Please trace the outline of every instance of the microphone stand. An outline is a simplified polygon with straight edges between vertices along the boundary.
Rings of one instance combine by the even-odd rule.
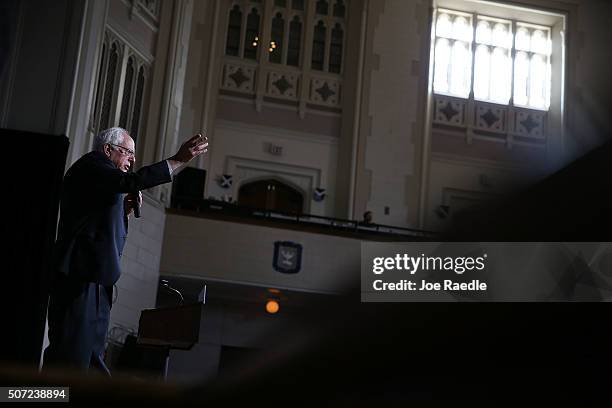
[[[165,279],[160,281],[161,285],[168,290],[172,292],[180,297],[180,305],[182,306],[184,303],[184,298],[180,291],[170,286],[167,280],[166,281]]]

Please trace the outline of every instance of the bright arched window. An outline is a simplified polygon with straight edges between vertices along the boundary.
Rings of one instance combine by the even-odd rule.
[[[517,51],[515,58],[514,69],[514,94],[513,96],[515,105],[527,105],[528,101],[528,91],[529,63],[529,59],[527,53],[523,51]]]
[[[436,52],[434,82],[434,89],[436,92],[447,93],[450,91],[449,80],[449,73],[451,50],[449,42],[446,38],[440,38],[436,40],[435,54]]]
[[[451,54],[451,73],[450,92],[451,94],[463,97],[467,97],[470,91],[471,71],[471,56],[468,44],[460,41],[455,41]]]
[[[472,93],[475,99],[502,104],[509,104],[511,100],[516,105],[528,108],[547,110],[550,105],[551,71],[551,28],[531,24],[447,10],[439,9],[435,26],[434,69],[434,92],[465,98]],[[472,68],[474,72],[472,81]]]
[[[492,53],[491,60],[491,71],[494,75],[494,81],[490,86],[490,90],[489,99],[494,102],[502,104],[508,104],[511,96],[511,61],[508,50],[501,47],[495,47]]]
[[[474,98],[485,100],[489,98],[489,94],[491,71],[491,57],[488,46],[483,44],[477,46],[475,57],[474,93]]]

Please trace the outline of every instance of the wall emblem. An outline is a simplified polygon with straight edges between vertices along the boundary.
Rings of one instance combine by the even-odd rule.
[[[224,174],[220,177],[219,182],[220,187],[227,189],[231,187],[233,183],[233,176],[228,174]]]
[[[286,241],[276,241],[274,244],[273,269],[281,273],[290,274],[295,274],[299,272],[301,268],[302,252],[302,246],[297,243]]]
[[[326,195],[326,189],[322,188],[316,188],[314,189],[313,200],[316,202],[320,202],[324,200]]]

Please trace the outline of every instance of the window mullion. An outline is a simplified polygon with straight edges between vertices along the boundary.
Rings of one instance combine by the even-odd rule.
[[[256,60],[259,62],[259,68],[269,64],[269,58],[270,54],[269,49],[271,45],[272,37],[272,23],[275,16],[274,9],[275,7],[274,0],[264,0],[263,5],[262,16],[260,22],[260,35],[259,37],[261,46],[259,48],[259,53]],[[265,75],[259,75],[262,84],[265,83]]]
[[[510,135],[516,132],[515,125],[515,118],[516,114],[514,106],[515,73],[516,45],[516,41],[517,25],[515,20],[512,20],[511,26],[512,32],[512,43],[510,51],[511,63],[511,81],[510,85],[511,97],[510,95],[507,123],[507,137],[510,141]]]
[[[530,108],[532,107],[531,102],[531,92],[532,70],[533,58],[534,54],[530,51],[528,51],[527,53],[526,51],[528,63],[527,76],[526,85],[527,101],[526,106]]]
[[[244,50],[246,42],[246,38],[247,26],[249,11],[249,5],[247,0],[242,0],[242,14],[241,18],[242,18],[240,34],[239,45],[239,51],[238,55],[240,58],[244,58]]]
[[[487,102],[492,102],[491,92],[492,86],[494,82],[495,79],[493,74],[493,56],[496,46],[487,43],[488,61],[489,82],[487,85]]]
[[[472,13],[472,36],[470,44],[469,44],[471,52],[471,61],[470,90],[468,95],[467,112],[467,117],[465,122],[466,126],[466,142],[471,145],[472,142],[473,134],[473,130],[475,123],[475,113],[474,90],[475,68],[475,55],[476,47],[474,46],[476,38],[476,27],[477,17],[476,13]]]
[[[327,15],[323,20],[327,26],[326,35],[324,54],[324,58],[323,69],[324,72],[329,72],[330,55],[331,45],[331,39],[333,28],[333,20]],[[331,8],[331,3],[330,6]]]
[[[471,70],[471,79],[470,90],[468,98],[472,100],[474,99],[474,93],[475,71],[475,56],[476,48],[475,44],[476,34],[477,16],[476,13],[472,13],[472,39],[470,45],[471,53],[472,57],[471,64],[472,69]]]
[[[287,8],[285,19],[284,17],[284,23],[283,40],[281,52],[281,61],[283,65],[287,65],[288,54],[289,44],[290,32],[291,22],[293,18],[294,14]]]
[[[514,93],[515,71],[515,67],[516,47],[515,49],[516,41],[516,32],[517,28],[516,21],[512,20],[512,43],[510,51],[511,63],[511,89],[510,87],[511,94],[509,104],[509,106],[514,106]]]
[[[126,128],[129,128],[133,120],[134,108],[136,101],[136,95],[138,87],[138,74],[140,71],[140,67],[144,65],[141,61],[139,61],[134,57],[134,70],[132,76],[132,81],[130,93],[130,97],[129,106],[126,123]]]
[[[452,79],[451,75],[453,66],[453,54],[454,44],[455,40],[448,38],[449,49],[448,53],[449,57],[448,56],[447,73],[447,82],[448,86],[447,93],[451,94],[451,89]]]
[[[118,66],[119,71],[115,77],[118,81],[115,86],[116,92],[114,95],[114,109],[111,110],[111,116],[109,117],[109,121],[112,126],[119,126],[120,113],[123,100],[124,86],[125,77],[128,58],[128,48],[126,44],[122,44],[120,48],[121,51]]]
[[[105,33],[104,40],[104,45],[106,50],[105,55],[101,55],[101,67],[102,73],[99,77],[99,83],[97,86],[98,94],[96,94],[98,108],[94,112],[93,125],[93,129],[96,134],[98,132],[102,129],[100,129],[103,105],[104,101],[104,94],[106,89],[107,73],[108,67],[112,50],[112,42]]]

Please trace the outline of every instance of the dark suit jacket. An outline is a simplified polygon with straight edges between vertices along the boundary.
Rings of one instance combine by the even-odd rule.
[[[102,153],[93,151],[83,156],[72,165],[65,175],[60,207],[60,219],[54,257],[54,265],[57,270],[69,277],[90,282],[94,282],[107,286],[113,285],[120,277],[120,260],[127,235],[128,224],[123,205],[123,194],[145,189],[171,181],[167,162],[163,161],[143,168],[134,173],[123,173]]]

